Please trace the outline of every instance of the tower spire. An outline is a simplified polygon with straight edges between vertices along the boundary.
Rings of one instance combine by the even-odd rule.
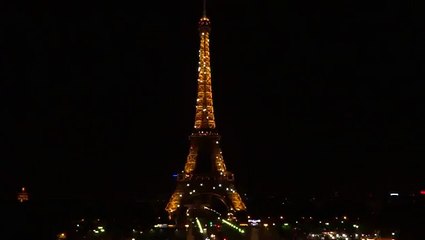
[[[203,0],[203,18],[204,18],[208,17],[206,15],[206,0]]]
[[[210,130],[216,127],[214,114],[212,92],[211,77],[210,58],[209,41],[209,37],[211,29],[210,25],[210,21],[206,15],[206,0],[204,0],[203,9],[203,15],[199,21],[200,45],[199,52],[198,75],[198,89],[196,103],[195,123],[194,128],[199,129]]]

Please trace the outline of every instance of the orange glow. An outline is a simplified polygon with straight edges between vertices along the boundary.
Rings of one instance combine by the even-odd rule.
[[[66,239],[66,234],[65,233],[61,233],[57,235],[58,239]]]
[[[17,194],[17,200],[22,203],[22,202],[30,200],[29,199],[28,193],[25,191],[25,187],[22,187],[21,190],[22,191]]]

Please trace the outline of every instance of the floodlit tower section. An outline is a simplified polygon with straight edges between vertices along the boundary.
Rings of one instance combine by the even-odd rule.
[[[196,129],[215,129],[216,125],[215,122],[212,91],[210,59],[209,42],[210,33],[211,29],[210,24],[210,20],[206,17],[205,10],[203,16],[199,21],[200,43],[199,55],[198,72],[198,90],[196,102],[195,124],[194,127]]]
[[[229,213],[245,211],[246,207],[242,199],[235,189],[234,184],[234,174],[227,170],[220,146],[220,136],[216,129],[216,124],[214,114],[210,60],[210,43],[211,23],[206,14],[204,0],[204,12],[198,23],[198,27],[200,39],[197,85],[197,92],[194,127],[189,138],[190,142],[189,152],[184,166],[184,170],[177,176],[177,186],[168,203],[165,209],[168,213],[171,219],[187,209],[201,208],[204,206],[212,206],[213,198],[224,204]]]

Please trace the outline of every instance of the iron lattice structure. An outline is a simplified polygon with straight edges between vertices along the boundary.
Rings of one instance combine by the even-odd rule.
[[[170,219],[176,219],[180,215],[184,214],[184,210],[208,207],[213,204],[213,200],[217,200],[225,206],[225,210],[229,214],[246,211],[246,206],[234,186],[234,174],[227,170],[220,146],[220,136],[217,132],[214,114],[212,90],[211,78],[210,55],[209,44],[211,28],[210,21],[207,17],[204,8],[204,13],[199,22],[200,44],[198,70],[198,83],[195,118],[193,131],[189,138],[190,142],[190,147],[186,162],[183,171],[177,175],[177,186],[168,203],[165,209],[168,213]]]

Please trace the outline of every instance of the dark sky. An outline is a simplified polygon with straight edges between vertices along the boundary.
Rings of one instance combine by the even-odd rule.
[[[374,190],[425,187],[424,161],[425,139],[424,81],[425,55],[422,8],[414,4],[404,6],[402,2],[363,3],[354,1],[229,1],[217,0],[208,2],[208,14],[212,23],[211,47],[213,90],[217,127],[221,135],[224,159],[229,169],[236,174],[236,183],[242,192],[313,194],[326,191],[365,192]],[[188,151],[190,134],[194,118],[199,40],[197,26],[202,10],[202,1],[136,1],[132,2],[84,1],[51,1],[42,3],[16,3],[2,7],[0,18],[0,159],[0,185],[8,192],[16,191],[23,184],[40,197],[93,193],[129,196],[133,194],[171,194],[175,184],[172,174],[182,170]]]

